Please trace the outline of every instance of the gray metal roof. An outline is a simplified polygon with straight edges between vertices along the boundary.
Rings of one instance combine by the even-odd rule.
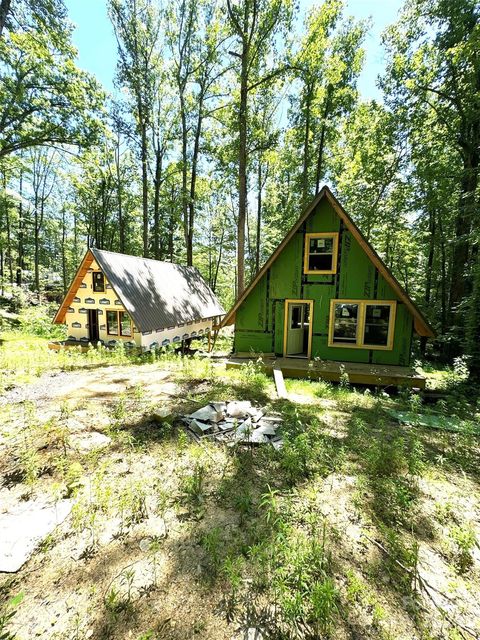
[[[133,319],[137,328],[142,332],[171,327],[184,323],[226,314],[225,311],[212,291],[196,268],[96,249],[92,247],[91,251],[102,270],[126,309]]]

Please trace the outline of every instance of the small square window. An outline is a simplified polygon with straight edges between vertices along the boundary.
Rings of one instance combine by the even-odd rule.
[[[309,274],[332,274],[336,273],[337,265],[338,237],[338,233],[307,233],[305,240],[305,250],[304,273]]]
[[[105,285],[104,276],[103,272],[98,271],[92,273],[93,283],[93,291],[96,292],[104,292],[105,290]]]

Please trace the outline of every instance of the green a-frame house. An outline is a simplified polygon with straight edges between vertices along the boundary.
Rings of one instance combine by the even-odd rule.
[[[434,337],[434,330],[328,188],[324,186],[222,321],[222,327],[235,323],[234,352],[239,353],[269,353],[289,358],[319,358],[324,360],[385,365],[409,365],[414,331],[420,336]]]

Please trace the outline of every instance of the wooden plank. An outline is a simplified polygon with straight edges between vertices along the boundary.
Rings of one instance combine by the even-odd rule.
[[[273,374],[278,396],[279,398],[284,399],[288,398],[288,396],[282,371],[282,369],[278,365],[274,365],[273,370]]]

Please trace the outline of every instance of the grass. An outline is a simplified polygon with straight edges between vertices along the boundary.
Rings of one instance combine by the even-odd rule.
[[[196,356],[185,359],[171,352],[138,358],[121,352],[48,352],[42,339],[11,332],[0,349],[3,385],[28,384],[49,371],[79,371],[115,364],[122,370],[141,371],[144,363],[170,375],[182,391],[168,401],[175,416],[214,400],[247,399],[282,415],[284,448],[224,448],[208,441],[192,442],[174,419],[161,425],[152,421],[148,386],[133,385],[107,400],[88,398],[77,404],[60,403],[53,410],[39,402],[12,404],[8,408],[3,437],[11,457],[1,463],[12,472],[10,483],[20,494],[74,498],[72,517],[41,546],[42,561],[31,574],[29,563],[12,584],[5,582],[3,625],[9,634],[27,627],[48,640],[92,637],[99,640],[135,638],[205,638],[215,640],[233,636],[235,628],[255,627],[269,640],[305,638],[466,638],[464,627],[475,629],[480,595],[478,551],[480,508],[477,501],[479,441],[473,434],[440,432],[396,423],[387,411],[393,409],[426,413],[432,409],[408,391],[391,397],[384,393],[308,380],[286,380],[291,400],[277,400],[272,383],[253,362],[238,370],[226,370],[214,361]],[[82,454],[72,448],[70,428],[81,421],[85,430],[101,430],[113,439],[107,448]],[[437,411],[478,419],[478,407],[458,392],[461,375]],[[51,604],[39,610],[32,607],[34,600],[72,603],[52,625]],[[424,580],[434,585],[438,608],[427,596]],[[6,603],[21,590],[26,599],[13,609]]]

